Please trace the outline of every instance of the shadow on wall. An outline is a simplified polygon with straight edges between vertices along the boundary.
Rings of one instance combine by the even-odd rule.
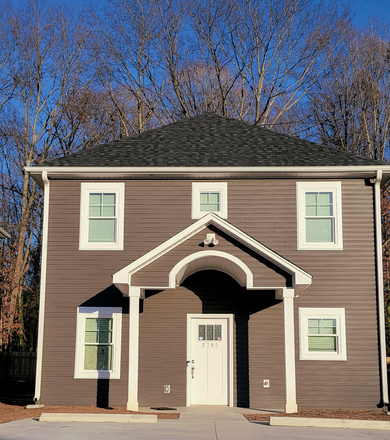
[[[115,286],[111,285],[86,301],[79,306],[82,307],[122,307],[122,314],[129,314],[129,298],[123,296],[119,289]],[[110,407],[109,401],[110,387],[110,380],[98,378],[97,380],[96,395],[96,406],[102,408],[106,408]]]
[[[248,331],[250,315],[258,312],[281,302],[275,299],[275,291],[249,291],[244,287],[240,286],[234,279],[224,273],[213,270],[204,270],[188,277],[182,284],[182,285],[196,294],[202,302],[202,313],[207,314],[234,314],[235,318],[236,336],[236,371],[237,393],[237,407],[250,408],[249,371],[249,338]]]

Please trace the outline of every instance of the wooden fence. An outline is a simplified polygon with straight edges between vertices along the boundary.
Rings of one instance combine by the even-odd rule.
[[[0,352],[0,380],[5,381],[17,381],[32,382],[35,380],[36,360],[36,352]]]

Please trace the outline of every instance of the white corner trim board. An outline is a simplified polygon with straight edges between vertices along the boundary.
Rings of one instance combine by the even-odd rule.
[[[40,293],[39,306],[38,338],[37,345],[37,356],[36,371],[35,390],[34,401],[39,402],[41,393],[42,366],[43,354],[43,340],[44,330],[45,308],[46,286],[47,264],[48,227],[49,215],[50,184],[46,171],[42,171],[42,177],[44,184],[44,197],[43,220],[42,245],[41,268]]]
[[[377,273],[378,274],[376,278],[377,282],[378,308],[378,317],[380,356],[381,375],[382,395],[383,403],[389,405],[388,377],[387,372],[386,347],[386,338],[384,304],[383,270],[382,249],[381,217],[381,191],[382,171],[378,169],[374,189],[375,222],[375,243],[376,247]]]

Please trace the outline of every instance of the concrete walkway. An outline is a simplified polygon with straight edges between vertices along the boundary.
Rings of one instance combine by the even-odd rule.
[[[176,410],[156,411],[149,408],[140,408],[139,412],[170,413],[180,413],[180,417],[179,422],[204,421],[229,421],[234,422],[247,421],[242,414],[266,414],[271,415],[283,411],[273,410],[261,410],[244,408],[234,407],[218,406],[196,405],[189,407],[178,407]]]
[[[27,419],[0,425],[0,440],[7,440],[129,440],[259,440],[263,439],[272,440],[300,440],[304,439],[313,440],[355,440],[359,439],[382,440],[389,440],[389,431],[358,429],[322,428],[304,427],[270,426],[266,423],[250,423],[241,414],[258,411],[239,408],[213,407],[177,408],[181,415],[179,420],[160,420],[156,423],[148,424],[124,423],[107,423],[55,422],[39,422],[35,419]]]

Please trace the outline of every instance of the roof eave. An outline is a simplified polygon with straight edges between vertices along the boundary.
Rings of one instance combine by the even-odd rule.
[[[360,178],[374,178],[378,170],[382,170],[382,186],[390,179],[390,165],[377,164],[379,165],[335,166],[312,166],[290,167],[65,167],[41,166],[25,167],[25,171],[43,188],[42,173],[46,170],[48,177],[60,179],[71,179],[80,178],[84,179],[127,178],[213,178],[255,177],[259,178],[274,177],[295,178],[293,177],[318,178],[326,177],[328,178],[337,177]]]

